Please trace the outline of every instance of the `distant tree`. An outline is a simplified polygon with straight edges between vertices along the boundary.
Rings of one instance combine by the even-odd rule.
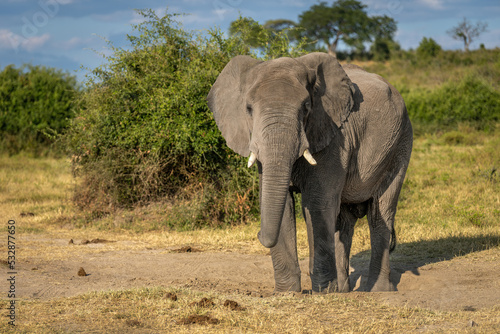
[[[239,37],[244,43],[250,47],[255,48],[259,48],[263,46],[261,41],[265,40],[265,29],[256,21],[251,18],[247,17],[242,17],[240,16],[238,20],[232,21],[229,28],[229,34],[234,37]]]
[[[263,54],[265,58],[273,58],[288,55],[297,55],[302,54],[305,50],[306,43],[299,35],[293,21],[285,20],[280,20],[268,21],[264,26],[251,18],[241,16],[236,20],[231,22],[229,32],[230,36],[241,40],[247,47],[247,53],[254,49],[258,50]],[[293,44],[289,42],[294,42]]]
[[[330,54],[336,54],[337,47],[340,40],[352,47],[358,47],[365,42],[370,40],[369,25],[369,19],[365,9],[367,7],[360,2],[355,0],[338,0],[329,7],[325,1],[315,5],[308,10],[299,15],[299,21],[298,25],[304,29],[302,35],[312,40],[323,42],[327,47]]]
[[[371,44],[370,51],[372,55],[374,60],[379,61],[383,61],[387,60],[391,58],[393,53],[401,50],[400,45],[396,42],[392,40],[378,38]]]
[[[386,15],[381,16],[375,16],[370,18],[369,23],[369,27],[374,38],[377,39],[393,41],[395,34],[397,30],[397,25],[396,21],[392,18],[391,18]]]
[[[365,9],[367,7],[359,1],[353,0],[338,0],[329,5],[325,2],[321,2],[312,6],[307,10],[300,14],[298,23],[288,20],[279,19],[266,22],[264,26],[267,29],[276,32],[286,31],[288,38],[292,41],[297,41],[305,39],[309,40],[309,48],[317,50],[325,47],[330,54],[336,54],[338,44],[341,40],[360,54],[364,53],[365,43],[371,41],[377,41],[378,47],[390,49],[397,28],[396,23],[393,19],[387,16],[377,16],[369,17]]]
[[[388,60],[391,55],[391,51],[396,51],[400,49],[399,44],[394,41],[394,36],[397,30],[397,25],[395,20],[385,15],[381,16],[372,17],[370,21],[370,31],[374,38],[374,40],[371,46],[370,51],[372,54],[374,59],[379,61]]]
[[[473,24],[464,17],[462,22],[457,23],[459,24],[446,32],[453,38],[457,40],[460,40],[464,42],[464,50],[469,52],[469,46],[479,35],[487,30],[487,23],[479,21]]]
[[[417,53],[420,57],[435,57],[442,49],[440,45],[434,40],[432,38],[428,38],[424,37],[420,43],[416,51]]]
[[[284,19],[278,19],[276,20],[269,20],[264,24],[264,28],[274,31],[278,32],[296,28],[298,24],[293,21]]]

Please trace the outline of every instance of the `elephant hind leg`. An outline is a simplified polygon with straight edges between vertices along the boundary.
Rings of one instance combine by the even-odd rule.
[[[350,292],[349,275],[349,260],[353,234],[355,224],[358,218],[358,205],[341,204],[340,211],[337,221],[335,235],[335,258],[337,274],[337,283],[339,292]]]

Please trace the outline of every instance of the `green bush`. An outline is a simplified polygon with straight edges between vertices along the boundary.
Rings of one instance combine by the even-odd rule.
[[[63,132],[69,124],[69,120],[74,116],[74,98],[79,94],[79,88],[75,77],[56,69],[30,65],[24,66],[18,69],[11,65],[4,68],[0,75],[0,146],[4,152],[12,154],[25,150],[38,154],[46,150],[53,142],[56,135]]]
[[[139,10],[146,21],[133,27],[137,34],[127,36],[132,46],[127,50],[111,47],[113,52],[105,66],[95,69],[87,81],[87,89],[82,98],[82,108],[73,122],[65,139],[74,164],[74,171],[81,181],[75,195],[76,204],[97,214],[102,214],[120,207],[129,207],[163,199],[174,202],[166,225],[198,226],[209,223],[232,223],[254,216],[258,211],[258,191],[255,169],[249,170],[245,167],[245,159],[238,156],[227,147],[206,104],[206,96],[221,70],[233,56],[248,52],[241,39],[224,37],[220,31],[213,30],[204,35],[187,32],[180,27],[172,13],[160,18],[151,10]]]
[[[290,36],[297,35],[301,28],[290,28],[279,31],[267,28],[251,18],[247,17],[242,17],[241,14],[239,18],[231,23],[229,30],[231,37],[240,41],[245,47],[248,53],[252,49],[257,51],[262,56],[263,60],[267,60],[285,56],[296,57],[303,55],[307,47],[310,47],[310,42],[307,41],[307,38],[299,38],[295,44],[290,43]]]
[[[418,56],[426,58],[431,57],[436,57],[442,50],[441,46],[433,39],[424,37],[420,43],[416,51]]]
[[[439,87],[432,90],[424,89],[414,89],[403,94],[410,117],[414,121],[421,124],[439,126],[445,128],[456,127],[461,123],[469,123],[475,127],[482,130],[495,129],[496,125],[500,119],[500,92],[492,87],[489,83],[475,76],[469,75],[458,82],[451,81]]]

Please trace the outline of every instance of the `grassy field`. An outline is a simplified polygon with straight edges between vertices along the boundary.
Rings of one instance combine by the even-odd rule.
[[[152,287],[120,291],[97,292],[69,298],[18,301],[17,332],[191,332],[257,332],[261,333],[280,332],[286,333],[359,332],[377,333],[418,331],[437,332],[498,332],[500,306],[473,311],[474,321],[481,324],[480,329],[466,326],[471,317],[471,311],[433,311],[419,308],[386,306],[365,293],[302,296],[278,296],[263,298],[241,295],[226,295],[214,292],[204,293],[188,289]],[[499,131],[487,134],[464,127],[457,131],[416,138],[411,162],[400,199],[396,225],[399,244],[392,261],[401,262],[409,260],[449,259],[484,250],[494,250],[497,257],[500,246],[500,172]],[[63,159],[0,156],[0,205],[4,251],[8,219],[16,219],[19,251],[17,261],[21,262],[33,256],[45,256],[53,260],[71,254],[54,244],[48,244],[42,249],[27,247],[33,236],[63,239],[77,238],[82,239],[100,238],[116,240],[147,241],[148,247],[159,248],[169,245],[192,245],[208,251],[232,251],[250,254],[267,254],[267,250],[256,241],[259,222],[233,227],[182,232],[169,230],[163,222],[169,203],[157,203],[136,210],[123,210],[106,217],[89,217],[74,208],[71,199],[76,184],[70,173],[69,162]],[[369,256],[369,234],[365,218],[356,226],[352,255]],[[299,257],[308,257],[305,225],[298,222]],[[209,324],[185,325],[184,320],[193,315],[211,317],[205,319]],[[0,332],[11,331],[4,316],[7,301],[3,294]],[[223,304],[226,299],[234,300],[245,308],[233,310]],[[211,299],[215,305],[207,307],[191,304],[205,297]],[[165,297],[166,293],[176,293],[177,302]],[[123,243],[123,250],[135,247]]]

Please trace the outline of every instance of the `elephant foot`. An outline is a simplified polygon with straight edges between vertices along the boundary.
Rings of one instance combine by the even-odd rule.
[[[314,284],[313,282],[312,289],[313,293],[325,293],[323,294],[338,292],[337,279],[330,281],[325,284]]]
[[[301,283],[300,278],[285,282],[280,282],[276,281],[275,284],[274,294],[278,293],[297,292],[301,292]]]
[[[350,285],[349,278],[345,278],[347,279],[339,279],[337,283],[337,291],[343,293],[351,292],[350,291]]]

